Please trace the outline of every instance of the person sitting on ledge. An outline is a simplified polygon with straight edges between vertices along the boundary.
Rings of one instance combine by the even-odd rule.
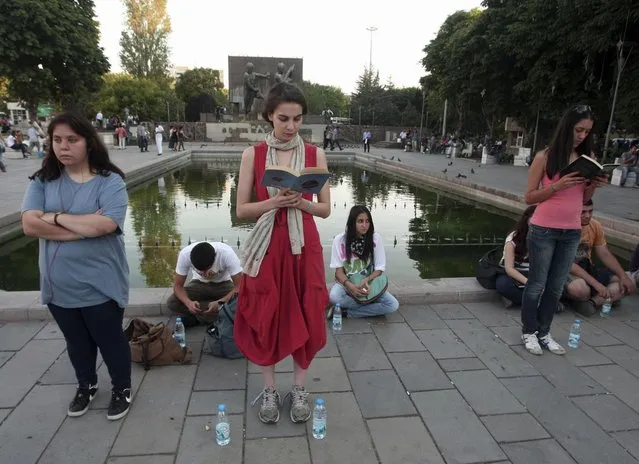
[[[528,207],[524,212],[513,229],[505,239],[503,255],[500,264],[504,267],[505,273],[497,275],[496,284],[496,289],[502,298],[505,307],[508,308],[521,305],[524,288],[528,280],[529,260],[526,240],[528,232],[530,218],[536,209],[536,205]]]
[[[181,316],[185,327],[191,327],[199,324],[209,324],[214,322],[221,305],[229,301],[239,290],[241,279],[242,269],[239,258],[230,246],[220,242],[196,242],[182,249],[178,256],[173,285],[173,294],[167,299],[167,306],[172,312]],[[188,272],[192,270],[192,280],[185,286]]]
[[[517,223],[514,228],[505,239],[504,250],[500,265],[504,267],[505,273],[497,275],[496,284],[496,290],[500,295],[504,304],[505,308],[509,308],[521,305],[524,289],[528,280],[529,266],[529,255],[527,245],[527,238],[529,227],[530,219],[536,209],[536,205],[532,205],[526,209]],[[565,310],[564,305],[559,301],[554,313],[560,313]]]
[[[566,288],[567,297],[571,300],[573,308],[582,315],[588,317],[595,314],[606,298],[611,298],[614,304],[635,290],[635,284],[625,272],[617,260],[608,249],[601,224],[592,218],[593,212],[593,202],[590,200],[583,204],[581,216],[582,231],[581,240],[575,260],[571,267]],[[593,248],[598,257],[605,267],[595,266],[592,261],[592,252]]]
[[[363,205],[356,205],[351,208],[347,222],[346,231],[337,235],[333,241],[330,267],[335,269],[336,283],[332,286],[329,296],[331,305],[340,304],[341,308],[352,318],[384,315],[396,311],[399,306],[398,300],[387,290],[376,301],[369,303],[360,303],[352,295],[360,297],[368,295],[371,288],[370,283],[385,272],[386,266],[385,250],[380,235],[374,231],[374,226],[371,214],[368,208]],[[353,276],[364,273],[367,275],[358,285],[350,280]],[[329,318],[333,311],[329,310]]]

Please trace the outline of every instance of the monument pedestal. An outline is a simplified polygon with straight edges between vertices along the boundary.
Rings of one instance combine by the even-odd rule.
[[[489,154],[488,149],[487,147],[483,147],[482,153],[481,164],[487,165],[492,164],[496,164],[496,160],[494,156],[490,155]]]

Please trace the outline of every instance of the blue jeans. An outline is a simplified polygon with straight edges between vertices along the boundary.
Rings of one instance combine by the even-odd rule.
[[[523,292],[523,288],[520,288],[515,280],[509,276],[505,274],[501,274],[497,276],[496,283],[496,289],[499,294],[504,297],[511,301],[515,306],[521,305],[522,301]]]
[[[373,303],[367,304],[361,304],[348,294],[344,287],[340,284],[335,282],[330,291],[329,298],[331,304],[340,304],[341,308],[346,310],[349,318],[357,318],[383,315],[391,313],[398,309],[399,305],[397,300],[390,292],[386,291],[383,296]]]
[[[529,228],[527,239],[530,267],[527,284],[524,290],[522,301],[522,333],[527,334],[537,333],[540,338],[549,333],[556,306],[560,298],[571,266],[574,261],[581,236],[581,229],[555,229],[542,227],[531,224]]]

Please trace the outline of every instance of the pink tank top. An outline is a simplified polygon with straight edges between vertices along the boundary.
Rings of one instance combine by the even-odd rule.
[[[560,190],[555,193],[548,199],[538,204],[530,223],[541,227],[566,230],[571,229],[581,229],[581,214],[583,203],[585,184],[581,184],[566,189]],[[559,174],[556,174],[552,180],[548,178],[546,173],[542,179],[542,186],[547,187],[559,180]]]

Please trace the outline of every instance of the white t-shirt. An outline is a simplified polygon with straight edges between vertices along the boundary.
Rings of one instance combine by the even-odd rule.
[[[156,135],[158,134],[162,134],[164,133],[164,129],[163,126],[159,125],[157,127],[156,125],[155,131]]]
[[[514,230],[506,237],[504,245],[504,253],[502,254],[502,258],[499,265],[504,265],[505,261],[505,250],[506,246],[511,246],[514,251],[515,245],[513,240],[514,236]],[[529,270],[529,264],[527,256],[522,262],[515,262],[515,268],[519,270]]]
[[[207,278],[201,275],[192,265],[190,258],[191,251],[199,242],[195,242],[181,250],[178,256],[177,265],[175,270],[176,274],[183,276],[187,276],[189,271],[192,271],[192,279],[207,283],[218,283],[230,280],[232,276],[242,272],[242,269],[239,258],[231,247],[221,242],[209,242],[214,248],[216,253],[212,269],[214,274],[211,278]]]
[[[7,140],[7,146],[9,147],[13,147],[16,143],[16,139],[13,135],[9,135],[6,140]]]
[[[346,259],[345,240],[345,233],[343,232],[336,236],[333,242],[332,249],[330,268],[338,268],[343,267],[346,275],[348,276],[359,273],[371,265],[371,262],[365,262],[355,255],[351,254],[350,261]],[[386,265],[385,251],[381,236],[377,233],[373,233],[374,254],[374,268],[370,270],[371,274],[374,270],[385,271]]]

